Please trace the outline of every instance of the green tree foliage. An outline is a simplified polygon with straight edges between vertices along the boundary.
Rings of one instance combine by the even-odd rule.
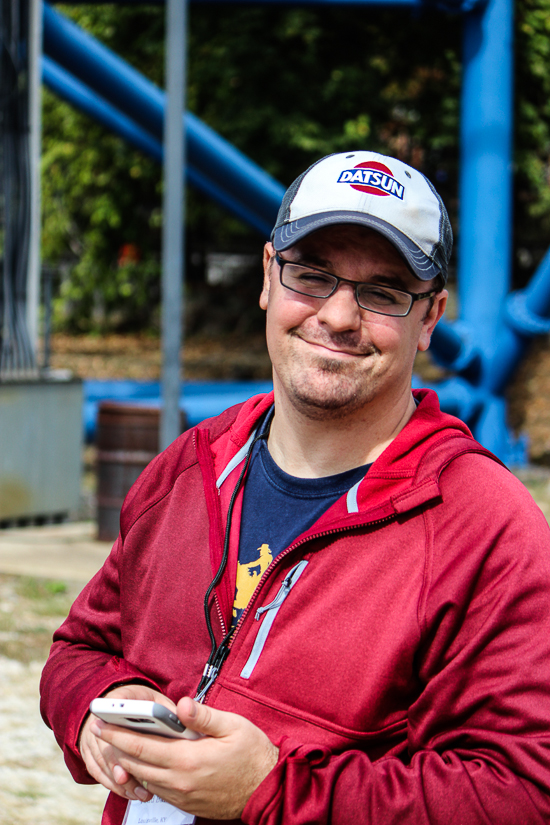
[[[364,148],[390,153],[422,169],[434,180],[456,219],[461,35],[461,18],[433,10],[413,13],[404,9],[384,10],[365,7],[293,7],[192,4],[190,20],[188,107],[286,186],[309,164],[328,152]],[[157,304],[160,237],[160,168],[87,119],[46,93],[44,119],[44,255],[49,261],[62,263],[65,272],[57,316],[78,329],[98,325],[101,318],[112,324],[150,324]],[[519,0],[517,6],[516,247],[518,251],[518,278],[528,276],[547,245],[545,237],[550,221],[549,153],[550,102],[550,0]],[[157,83],[162,86],[164,8],[93,5],[61,9]],[[259,249],[263,239],[191,189],[187,201],[188,248],[191,253],[211,248]],[[138,246],[141,260],[132,262],[119,254],[123,243]]]
[[[43,217],[42,253],[44,260],[59,270],[61,282],[54,305],[56,325],[78,331],[116,327],[147,327],[154,321],[159,299],[160,266],[159,261],[161,219],[160,168],[156,163],[44,89],[42,179]],[[163,14],[160,8],[133,8],[95,5],[60,9],[162,86],[163,80]]]
[[[521,0],[516,9],[516,92],[515,215],[516,284],[521,285],[527,281],[534,268],[548,248],[550,236],[550,0]]]

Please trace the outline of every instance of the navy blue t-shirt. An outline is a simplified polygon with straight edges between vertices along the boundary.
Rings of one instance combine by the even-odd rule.
[[[363,478],[371,465],[364,465],[339,474],[320,478],[297,478],[286,473],[273,461],[267,446],[268,427],[264,437],[254,444],[244,489],[240,536],[237,582],[233,614],[233,625],[237,622],[248,603],[261,577],[273,559],[302,533],[309,529],[332,504]]]

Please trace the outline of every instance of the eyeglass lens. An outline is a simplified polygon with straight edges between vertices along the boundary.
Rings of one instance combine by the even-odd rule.
[[[330,274],[308,269],[302,266],[284,262],[281,273],[281,279],[284,286],[298,293],[315,297],[326,298],[330,296],[338,284],[338,278]],[[392,288],[369,284],[360,284],[356,290],[358,302],[362,308],[389,315],[406,315],[409,311],[412,304],[412,297],[408,294]]]

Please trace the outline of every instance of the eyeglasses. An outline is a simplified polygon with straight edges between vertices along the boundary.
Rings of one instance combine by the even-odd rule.
[[[438,289],[423,293],[414,293],[389,287],[373,284],[348,280],[326,272],[285,260],[276,254],[275,258],[280,268],[280,281],[283,286],[296,293],[312,297],[324,299],[328,298],[335,293],[341,283],[347,283],[353,286],[356,300],[359,307],[375,313],[388,316],[405,317],[410,313],[414,302],[436,296]]]

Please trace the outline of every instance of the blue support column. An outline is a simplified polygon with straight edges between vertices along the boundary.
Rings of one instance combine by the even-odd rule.
[[[486,7],[472,12],[465,17],[461,122],[461,156],[458,267],[459,300],[461,321],[474,331],[478,345],[487,353],[492,352],[503,317],[505,301],[510,288],[512,208],[513,63],[513,0],[489,0]]]
[[[506,405],[501,395],[495,393],[494,370],[499,364],[498,344],[502,339],[506,306],[511,280],[513,97],[513,0],[489,0],[486,6],[467,15],[464,24],[463,70],[461,123],[461,157],[458,268],[458,293],[461,322],[481,351],[480,372],[477,381],[484,406],[474,426],[474,436],[504,460],[510,460],[512,440],[506,424]]]

